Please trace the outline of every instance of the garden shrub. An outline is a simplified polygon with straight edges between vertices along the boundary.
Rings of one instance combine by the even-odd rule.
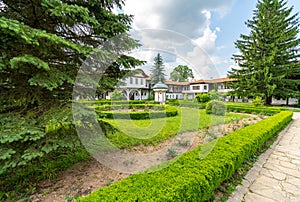
[[[196,100],[200,103],[205,103],[211,100],[210,96],[208,95],[210,94],[204,93],[202,94],[197,94],[195,98],[196,98]]]
[[[166,102],[167,104],[175,106],[179,106],[179,101],[176,99],[168,99]]]
[[[176,161],[171,165],[161,170],[154,172],[145,172],[132,175],[107,187],[100,188],[84,198],[80,198],[77,200],[81,202],[90,201],[205,201],[213,199],[215,190],[219,187],[222,182],[228,179],[240,168],[241,164],[262,146],[268,139],[281,130],[291,121],[292,116],[292,112],[286,111],[275,115],[257,123],[231,133],[214,141],[199,147],[193,150],[175,158]],[[199,152],[204,150],[212,145],[212,149],[206,156],[201,157]]]
[[[223,101],[212,100],[206,104],[206,113],[208,114],[221,115],[225,115],[226,111],[226,107],[225,103],[221,102]]]
[[[115,90],[110,96],[111,100],[115,101],[118,100],[125,100],[125,98],[122,92],[118,90]]]
[[[211,100],[220,100],[221,98],[221,94],[216,91],[217,90],[213,90],[209,92],[208,95],[209,95]]]
[[[263,103],[260,97],[256,97],[256,98],[252,100],[252,104],[255,106],[262,106],[263,104]]]

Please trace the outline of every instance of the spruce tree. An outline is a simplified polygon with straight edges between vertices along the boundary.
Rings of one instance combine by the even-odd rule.
[[[154,64],[151,70],[151,84],[154,85],[158,83],[159,82],[165,82],[165,75],[164,71],[165,71],[163,63],[163,60],[159,52],[156,57],[154,59]]]
[[[272,97],[280,98],[299,97],[300,95],[298,87],[300,83],[299,79],[297,79],[297,75],[300,75],[300,66],[297,60],[299,57],[297,50],[300,41],[297,37],[299,30],[299,22],[298,13],[293,15],[292,14],[293,7],[290,8],[286,7],[286,1],[280,0],[259,0],[257,6],[253,13],[253,18],[245,23],[250,30],[250,35],[241,35],[239,40],[235,41],[235,46],[239,49],[240,54],[233,55],[233,59],[238,63],[239,67],[229,72],[229,77],[237,80],[231,84],[236,95],[243,96],[260,96],[264,98],[267,105],[271,104]]]
[[[105,89],[110,88],[112,83],[124,75],[125,71],[142,63],[134,58],[125,54],[139,45],[136,41],[130,38],[127,32],[130,28],[132,16],[123,14],[114,14],[114,8],[122,8],[123,0],[29,0],[0,0],[0,108],[0,181],[1,193],[6,193],[2,190],[16,187],[7,187],[6,179],[10,182],[16,182],[21,181],[8,177],[20,172],[15,170],[25,166],[38,165],[42,162],[53,161],[58,156],[64,156],[69,152],[73,153],[79,149],[83,149],[75,130],[70,101],[73,90],[73,85],[79,69],[83,62],[94,71],[86,72],[91,74],[97,71],[97,65],[102,62],[112,55],[116,57],[103,73],[103,79],[98,87]],[[86,117],[90,116],[89,110],[85,110],[87,114],[81,113]],[[31,168],[23,171],[34,172]],[[36,176],[31,173],[23,176]],[[87,86],[92,86],[88,83],[81,82]],[[100,67],[98,71],[104,71]],[[95,58],[99,56],[103,58]]]
[[[127,69],[142,64],[137,60],[123,53],[125,53],[138,46],[137,42],[129,37],[127,33],[130,27],[132,20],[132,16],[123,14],[115,14],[113,11],[114,7],[122,8],[123,1],[119,0],[92,0],[88,1],[78,0],[71,1],[63,0],[36,0],[32,1],[24,0],[0,0],[1,9],[0,16],[0,39],[1,45],[0,50],[2,55],[0,61],[0,105],[11,109],[35,106],[48,106],[58,101],[66,100],[70,99],[72,94],[74,81],[80,66],[94,51],[99,51],[104,59],[106,52],[113,51],[118,57],[113,64],[106,69],[105,76],[118,79],[126,73],[120,69]],[[99,86],[104,88],[111,83],[111,79],[108,80],[103,78]],[[122,35],[122,40],[111,40]],[[100,46],[101,50],[97,50]]]

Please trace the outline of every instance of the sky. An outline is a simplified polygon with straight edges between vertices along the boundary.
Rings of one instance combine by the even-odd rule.
[[[148,62],[142,68],[148,75],[153,64],[154,58],[159,52],[162,56],[167,74],[166,78],[169,79],[169,73],[178,65],[186,65],[192,69],[194,73],[195,79],[205,79],[226,77],[228,70],[237,65],[231,60],[233,54],[238,53],[238,49],[235,48],[234,43],[239,38],[240,34],[249,34],[249,29],[245,26],[245,21],[252,18],[257,2],[256,0],[162,0],[126,0],[122,12],[133,15],[134,19],[132,25],[131,36],[139,41],[142,46],[138,49],[133,51],[131,55]],[[287,6],[294,6],[294,13],[300,12],[300,0],[287,0]]]

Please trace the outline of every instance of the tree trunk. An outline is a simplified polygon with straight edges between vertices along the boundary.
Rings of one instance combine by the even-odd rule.
[[[286,106],[290,105],[289,104],[289,98],[286,98]]]
[[[266,105],[271,105],[272,100],[272,96],[266,96],[266,100],[264,101],[266,101]]]

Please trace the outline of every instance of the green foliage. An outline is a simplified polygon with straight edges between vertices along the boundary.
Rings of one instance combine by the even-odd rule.
[[[217,90],[213,90],[209,92],[208,95],[209,95],[211,100],[220,100],[221,98],[221,94],[216,91]]]
[[[252,113],[268,115],[272,115],[281,112],[279,111],[284,111],[288,110],[288,109],[280,107],[274,107],[258,106],[254,106],[249,104],[235,103],[226,103],[227,111],[241,112],[246,113]]]
[[[210,95],[206,93],[201,93],[203,94],[197,94],[195,98],[196,98],[196,100],[200,103],[205,103],[211,100],[211,96]]]
[[[188,99],[188,94],[186,92],[184,95],[184,100],[187,101]]]
[[[170,79],[173,81],[181,82],[185,82],[188,81],[189,78],[193,79],[194,77],[192,70],[187,66],[185,65],[178,65],[178,66],[174,68],[175,69],[171,72],[170,76]]]
[[[262,106],[263,104],[263,103],[260,97],[256,97],[256,98],[252,100],[252,104],[257,107],[258,106]]]
[[[221,102],[223,101],[212,100],[206,104],[206,113],[208,114],[212,114],[222,116],[224,116],[226,112],[226,107],[225,103]]]
[[[125,98],[122,92],[118,90],[115,90],[115,92],[114,90],[110,96],[111,100],[113,101],[120,100],[124,100]]]
[[[92,2],[84,2],[40,1],[10,1],[4,0],[1,5],[0,24],[1,57],[0,64],[0,104],[3,110],[16,110],[20,108],[30,108],[34,106],[50,105],[57,102],[64,102],[72,97],[73,86],[78,70],[84,60],[89,68],[87,75],[103,73],[98,85],[91,76],[87,76],[83,82],[85,88],[89,84],[95,87],[101,88],[106,90],[112,88],[111,84],[115,84],[118,79],[123,77],[128,69],[144,63],[122,53],[140,46],[137,42],[129,37],[127,33],[130,27],[131,16],[123,14],[114,14],[113,7],[122,8],[123,2],[118,0],[112,1],[104,1],[96,0]],[[99,46],[103,47],[107,50],[98,50]],[[115,43],[106,44],[109,39]],[[87,62],[87,57],[92,58]],[[102,69],[105,65],[108,69]],[[104,65],[105,61],[109,64]],[[120,69],[122,65],[124,69]]]
[[[90,108],[93,108],[100,112],[101,111],[117,110],[121,109],[126,110],[135,110],[140,109],[149,110],[149,109],[158,111],[160,110],[164,110],[165,108],[165,106],[164,105],[156,104],[131,104],[130,102],[130,104],[108,105],[100,105],[90,106]]]
[[[170,147],[167,151],[166,156],[166,158],[170,160],[174,158],[178,155],[175,149],[171,148]]]
[[[199,103],[196,101],[191,101],[187,100],[189,101],[183,100],[178,100],[179,105],[182,107],[196,108],[201,109],[205,109],[206,103]]]
[[[137,120],[148,119],[159,118],[168,117],[177,116],[178,112],[178,110],[176,107],[170,106],[166,106],[165,109],[165,111],[154,111],[148,112],[150,111],[134,112],[113,112],[99,111],[95,111],[98,113],[99,117],[99,118],[114,119],[130,119]],[[134,108],[134,105],[132,105],[132,108]],[[161,106],[157,106],[160,108],[161,110]],[[145,105],[144,108],[146,107]]]
[[[148,145],[156,145],[163,141],[173,137],[177,134],[188,131],[193,131],[205,128],[208,125],[216,125],[226,123],[230,123],[239,119],[248,117],[248,115],[244,115],[238,114],[227,113],[224,121],[224,118],[219,116],[215,117],[213,121],[211,116],[206,114],[205,110],[201,110],[190,108],[181,108],[178,112],[178,116],[171,117],[151,119],[140,120],[120,119],[104,119],[105,123],[110,124],[107,126],[106,135],[107,137],[112,144],[119,148],[130,148],[141,144]]]
[[[152,68],[151,69],[151,84],[154,85],[158,83],[159,81],[164,82],[165,82],[165,75],[164,71],[165,71],[163,63],[163,60],[159,52],[156,57],[154,59],[154,64]]]
[[[179,104],[179,100],[175,99],[168,99],[166,103],[170,105],[177,106],[181,105]]]
[[[181,155],[173,164],[161,170],[150,173],[140,173],[132,175],[108,187],[98,189],[91,194],[83,198],[77,200],[81,202],[88,201],[113,201],[117,200],[124,201],[150,201],[154,200],[165,201],[206,201],[214,198],[214,192],[220,185],[224,181],[228,179],[240,168],[242,163],[247,159],[265,143],[268,139],[281,130],[292,120],[292,112],[281,112],[281,113],[255,124],[234,132],[215,141],[199,147],[194,150]],[[201,156],[205,149],[212,149],[206,156],[202,157]]]
[[[241,54],[233,55],[233,59],[237,62],[239,67],[229,72],[229,77],[237,80],[231,83],[231,87],[235,90],[233,93],[243,97],[251,96],[255,97],[257,96],[264,97],[266,105],[270,105],[272,96],[283,98],[294,97],[296,98],[300,96],[299,86],[300,82],[299,78],[300,74],[299,51],[298,51],[300,40],[298,36],[299,30],[299,21],[298,14],[292,15],[293,8],[288,8],[285,0],[263,0],[258,2],[256,9],[253,13],[253,18],[245,23],[250,30],[249,36],[242,34],[235,44],[236,48],[238,48]]]

